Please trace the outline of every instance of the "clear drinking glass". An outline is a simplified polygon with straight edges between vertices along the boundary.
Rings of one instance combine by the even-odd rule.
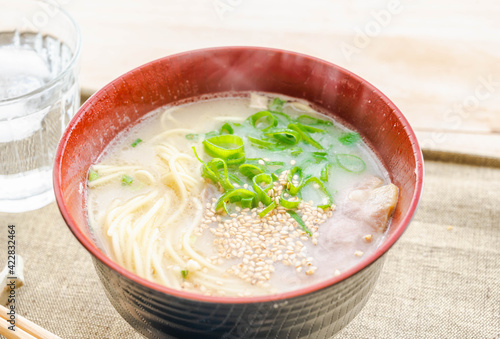
[[[54,2],[35,0],[0,0],[0,212],[19,212],[37,209],[53,201],[52,170],[56,147],[65,127],[80,105],[78,81],[79,59],[81,40],[79,29],[74,20]]]

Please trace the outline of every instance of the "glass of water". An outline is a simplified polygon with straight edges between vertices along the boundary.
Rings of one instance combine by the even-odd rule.
[[[78,81],[79,59],[81,40],[80,33],[77,25],[71,17],[53,1],[31,0],[0,0],[0,212],[21,212],[37,209],[53,201],[52,170],[56,147],[65,127],[80,105]]]

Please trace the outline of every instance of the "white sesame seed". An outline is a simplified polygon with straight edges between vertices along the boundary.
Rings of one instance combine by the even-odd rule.
[[[363,252],[358,250],[357,252],[356,250],[354,254],[359,257],[360,257],[365,253]]]

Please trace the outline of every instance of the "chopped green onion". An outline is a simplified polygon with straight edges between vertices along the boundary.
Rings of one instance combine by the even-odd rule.
[[[287,180],[289,184],[289,190],[292,195],[294,195],[298,194],[298,193],[302,187],[304,182],[302,175],[302,170],[301,168],[296,166],[297,167],[292,168],[288,174],[287,179]],[[293,183],[294,180],[293,177],[295,174],[299,176],[299,183],[296,187]]]
[[[228,176],[230,180],[241,186],[242,184],[243,186],[243,181],[240,179],[234,174],[230,173]]]
[[[225,123],[221,128],[220,133],[220,135],[227,134],[233,134],[234,131],[232,127],[229,123]]]
[[[314,118],[307,115],[301,115],[295,120],[298,122],[302,124],[309,124],[307,125],[314,124],[320,124],[330,126],[334,124],[330,121],[325,120],[321,119]]]
[[[266,131],[272,128],[277,126],[278,122],[274,116],[268,111],[260,111],[250,116],[247,120],[249,121],[252,126],[263,131]],[[265,126],[263,127],[259,127],[263,125]]]
[[[272,149],[269,149],[274,152],[279,152],[283,151],[287,149],[287,146],[283,145],[279,145],[274,148]]]
[[[98,172],[97,172],[91,168],[89,170],[88,176],[88,180],[91,181],[95,180],[99,178],[99,176]]]
[[[270,110],[274,112],[281,112],[286,101],[277,97],[273,99],[273,100],[268,106],[269,110]]]
[[[312,155],[315,160],[315,163],[321,163],[323,161],[327,161],[327,153],[325,152],[312,152]]]
[[[240,201],[246,198],[252,198],[252,205],[256,204],[257,197],[256,193],[250,191],[246,189],[240,189],[242,188],[229,191],[224,194],[217,200],[216,205],[216,211],[223,209],[228,215],[229,213],[227,209],[227,203],[231,202],[232,203]]]
[[[213,181],[213,182],[215,185],[218,181],[218,175],[216,175],[208,165],[208,164],[201,160],[198,155],[194,146],[192,148],[194,152],[195,156],[199,162],[203,164],[202,176]]]
[[[312,236],[312,232],[309,229],[305,224],[301,218],[295,211],[291,210],[287,210],[287,212],[301,227],[309,236]]]
[[[122,178],[122,185],[131,185],[133,182],[133,178],[131,176],[127,175],[123,175]]]
[[[317,152],[313,152],[312,151],[313,155],[320,156],[327,156],[327,152],[321,152],[315,151]]]
[[[325,133],[325,130],[311,126],[306,125],[299,123],[296,124],[304,131],[310,132],[313,133]]]
[[[186,137],[186,139],[190,140],[194,140],[198,139],[199,135],[197,134],[188,134],[184,137]]]
[[[277,205],[275,201],[274,201],[270,204],[264,209],[259,213],[259,217],[262,218],[270,212],[275,208],[277,207]]]
[[[227,160],[227,164],[228,166],[237,165],[241,164],[245,162],[245,157],[244,152],[240,157],[228,158]]]
[[[136,147],[137,145],[143,141],[142,139],[138,138],[131,144],[132,147]]]
[[[306,187],[308,185],[312,183],[314,184],[314,188],[317,189],[326,196],[326,203],[317,206],[320,208],[325,209],[329,207],[333,204],[333,200],[331,195],[328,191],[324,186],[323,182],[318,179],[318,178],[315,177],[311,177],[307,179],[302,187]]]
[[[239,136],[231,135],[219,135],[204,140],[203,143],[208,154],[215,157],[219,157],[227,159],[232,157],[238,155],[244,151],[243,140]]]
[[[250,178],[254,178],[252,177],[259,174],[265,172],[262,166],[258,165],[248,164],[246,163],[239,166],[239,171],[244,175]]]
[[[183,279],[186,279],[188,274],[189,274],[189,271],[187,270],[181,270],[181,274]]]
[[[302,200],[303,194],[311,194],[322,199],[317,207],[324,208],[330,207],[333,203],[332,194],[325,188],[332,165],[333,154],[326,150],[320,142],[328,146],[335,145],[334,137],[329,134],[322,136],[316,133],[326,133],[333,122],[302,115],[295,119],[282,112],[286,101],[275,98],[266,110],[258,112],[247,118],[242,125],[231,122],[223,122],[221,127],[209,133],[186,135],[189,140],[206,136],[203,142],[205,151],[211,160],[206,163],[199,158],[194,148],[195,157],[202,163],[202,176],[210,180],[224,189],[224,193],[220,196],[215,205],[218,212],[222,210],[229,214],[233,213],[228,204],[236,204],[244,208],[254,208],[260,201],[265,206],[258,216],[263,217],[277,207],[285,208],[310,236],[311,233],[303,222],[301,217],[294,212]],[[335,156],[335,163],[347,170],[359,169],[361,160],[364,169],[365,163],[360,159],[347,154]],[[282,192],[278,200],[274,200],[266,193],[274,187],[274,182],[279,181],[278,174],[288,169],[287,182],[287,189]],[[276,159],[284,160],[275,152],[282,152],[290,158],[304,154],[289,165],[288,161],[263,161],[262,157],[272,153],[276,154]],[[338,141],[342,143],[357,137],[353,134],[349,137],[342,135]],[[254,154],[255,158],[246,158],[245,151]],[[242,132],[251,130],[246,140]],[[319,172],[311,176],[310,171]],[[309,185],[314,185],[314,193]],[[313,146],[314,150],[305,144]],[[295,165],[297,160],[301,164]],[[303,189],[307,186],[307,192]]]
[[[314,163],[317,164],[319,164],[325,161],[329,161],[328,160],[326,157],[318,156],[314,156],[313,154],[314,159]]]
[[[248,138],[250,142],[259,146],[265,147],[268,148],[273,148],[277,146],[278,145],[274,142],[263,139],[259,139],[251,136],[248,136]]]
[[[208,154],[214,157],[222,158],[227,161],[227,165],[231,165],[238,164],[244,162],[245,158],[244,148],[243,141],[239,136],[231,135],[226,134],[212,137],[203,141],[203,143]]]
[[[359,173],[365,170],[366,166],[365,162],[360,158],[354,155],[346,154],[340,154],[336,155],[336,161],[339,166],[348,172]]]
[[[329,163],[325,165],[321,171],[320,178],[323,181],[328,182],[329,178],[329,171],[333,164]]]
[[[297,208],[300,203],[302,199],[297,196],[293,196],[292,194],[291,198],[294,199],[296,198],[296,200],[289,200],[284,197],[285,191],[283,191],[280,196],[279,203],[282,206],[288,209],[292,209]]]
[[[296,156],[302,153],[303,151],[303,149],[299,147],[295,147],[295,148],[290,149],[290,153],[292,156]]]
[[[282,171],[284,166],[284,162],[280,161],[269,161],[265,163],[267,169],[273,172],[280,171]],[[273,179],[276,180],[278,179]]]
[[[348,132],[350,133],[345,133],[340,137],[337,139],[344,145],[351,145],[351,144],[355,143],[361,139],[359,134],[354,132]]]
[[[272,113],[275,117],[280,122],[285,125],[287,125],[289,122],[290,124],[291,118],[286,114],[281,112],[273,111]]]
[[[271,199],[267,193],[272,187],[273,189],[273,181],[271,175],[270,175],[266,173],[261,173],[259,174],[254,176],[252,180],[253,182],[253,188],[257,195],[259,201],[261,201],[264,205],[268,205],[271,203]],[[264,184],[264,186],[261,185]]]
[[[234,189],[234,187],[230,182],[228,178],[228,171],[226,162],[222,159],[218,158],[213,159],[207,163],[207,167],[211,169],[212,173],[214,173],[217,179],[217,180],[220,184],[226,191]],[[222,168],[223,170],[223,178],[221,175],[219,170]]]
[[[301,139],[301,134],[296,131],[289,129],[278,129],[267,133],[264,135],[272,137],[282,142],[290,145],[294,145],[298,143]]]
[[[308,134],[308,132],[302,129],[301,126],[304,126],[300,124],[289,124],[288,127],[290,129],[297,131],[301,136],[304,141],[305,142],[310,144],[315,147],[319,149],[323,149],[323,147]]]
[[[243,208],[247,208],[251,209],[253,204],[253,198],[242,198],[241,201],[241,207]]]
[[[212,131],[205,134],[205,139],[213,137],[219,135],[218,132],[219,131]]]

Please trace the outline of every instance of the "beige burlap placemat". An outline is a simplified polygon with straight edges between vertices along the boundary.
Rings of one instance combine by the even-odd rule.
[[[359,315],[337,337],[342,339],[365,338],[500,338],[500,168],[445,162],[455,160],[441,156],[439,161],[427,161],[425,189],[418,212],[408,230],[387,255],[387,261],[372,297]],[[26,285],[17,291],[17,312],[63,338],[141,338],[116,312],[107,299],[94,271],[90,256],[74,238],[62,220],[54,203],[40,210],[22,214],[0,214],[0,264],[6,261],[7,224],[15,224],[17,232],[17,251],[25,258],[26,272]]]

